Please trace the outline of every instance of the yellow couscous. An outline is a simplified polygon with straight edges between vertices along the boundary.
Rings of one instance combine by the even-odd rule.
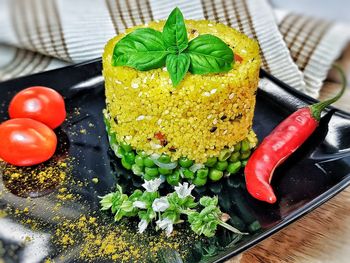
[[[110,123],[111,131],[115,133],[118,141],[123,141],[131,145],[134,150],[144,150],[148,154],[168,154],[173,161],[185,156],[197,163],[204,163],[209,157],[218,156],[223,149],[230,148],[247,137],[251,129],[255,103],[255,96],[259,78],[260,57],[258,43],[232,28],[216,22],[186,20],[186,24],[189,40],[203,34],[211,34],[219,37],[232,48],[233,52],[243,59],[236,60],[232,70],[226,73],[201,75],[187,74],[183,81],[176,87],[172,85],[169,75],[165,68],[141,71],[128,67],[113,67],[111,61],[115,44],[128,33],[140,27],[149,27],[161,31],[164,25],[164,21],[152,22],[147,25],[129,29],[126,33],[116,36],[107,43],[103,56],[103,73],[105,80],[107,108],[106,112]],[[166,143],[161,142],[156,134],[161,134]]]

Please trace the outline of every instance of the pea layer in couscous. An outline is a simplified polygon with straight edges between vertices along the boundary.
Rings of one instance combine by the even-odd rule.
[[[104,114],[111,147],[121,160],[124,167],[147,180],[163,175],[170,184],[175,184],[183,178],[188,180],[197,185],[204,185],[208,178],[215,181],[226,175],[235,173],[242,167],[257,143],[257,139],[252,129],[252,123],[255,105],[255,96],[259,79],[260,60],[258,43],[228,26],[216,22],[186,20],[188,41],[204,34],[210,34],[219,37],[231,48],[235,55],[235,63],[230,71],[222,73],[200,74],[187,73],[182,81],[177,86],[173,86],[166,67],[142,71],[126,66],[115,66],[111,63],[115,45],[124,37],[138,28],[146,27],[161,31],[164,25],[164,21],[152,22],[147,25],[132,28],[110,40],[106,45],[103,56],[103,73],[105,81],[107,106]]]

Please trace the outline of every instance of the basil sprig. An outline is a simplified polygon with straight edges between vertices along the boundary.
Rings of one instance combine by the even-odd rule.
[[[234,55],[230,47],[219,38],[209,34],[201,35],[188,42],[187,31],[183,16],[179,8],[175,8],[169,16],[165,24],[162,32],[147,28],[137,29],[120,40],[115,46],[112,59],[112,66],[128,66],[143,71],[159,68],[166,66],[174,86],[176,86],[183,80],[188,70],[193,74],[202,74],[227,72],[231,69],[234,62]]]
[[[219,38],[215,36],[209,34],[205,34],[197,37],[190,42],[188,47],[186,51],[190,57],[190,72],[194,74],[202,74],[223,72],[227,72],[232,68],[233,54],[232,50]]]
[[[169,72],[173,85],[176,86],[179,84],[186,74],[190,66],[190,57],[188,54],[184,53],[179,53],[181,54],[170,54],[167,56],[166,63],[167,71]]]
[[[183,52],[187,47],[188,45],[188,37],[183,15],[180,10],[179,8],[175,8],[171,13],[168,18],[163,29],[163,36],[165,43],[166,43],[169,50],[174,50],[178,52],[179,53]]]
[[[166,50],[166,46],[162,36],[162,33],[153,29],[147,28],[143,28],[141,29],[137,29],[131,33],[126,36],[118,42],[114,49],[112,62],[113,66],[128,66],[136,69],[142,71],[146,71],[152,69],[163,67],[165,64],[166,57],[170,52]]]

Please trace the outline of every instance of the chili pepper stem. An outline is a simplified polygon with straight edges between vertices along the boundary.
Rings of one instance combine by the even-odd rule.
[[[337,101],[343,94],[344,93],[347,86],[347,79],[345,74],[342,68],[337,64],[333,64],[333,66],[339,73],[341,77],[342,88],[341,89],[339,93],[334,97],[325,101],[321,102],[319,102],[310,106],[309,106],[313,117],[318,121],[320,121],[322,111],[328,106]]]
[[[246,233],[242,232],[230,225],[220,220],[217,220],[217,223],[228,230],[234,233],[242,235],[246,235],[249,233]]]

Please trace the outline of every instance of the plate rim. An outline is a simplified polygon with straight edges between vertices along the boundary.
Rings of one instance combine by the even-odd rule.
[[[333,198],[342,191],[350,185],[350,173],[345,175],[343,179],[338,183],[329,189],[310,201],[304,206],[296,210],[284,218],[281,222],[277,224],[272,228],[264,232],[260,235],[254,239],[248,242],[237,247],[233,250],[226,253],[224,252],[222,257],[216,259],[214,258],[211,262],[216,263],[223,262],[257,245],[264,240],[283,229],[294,222],[300,219]]]

